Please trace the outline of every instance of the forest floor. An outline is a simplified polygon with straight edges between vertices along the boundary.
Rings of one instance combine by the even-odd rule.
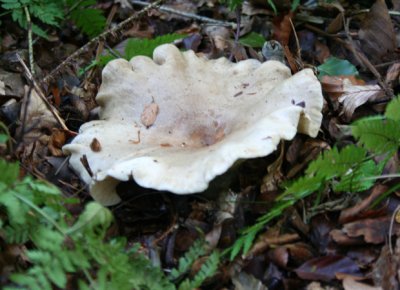
[[[399,133],[382,128],[382,136],[394,142],[394,150],[372,150],[382,144],[354,132],[351,125],[366,118],[384,116],[397,123],[397,115],[388,113],[388,104],[400,94],[400,1],[274,1],[261,0],[220,2],[216,0],[187,1],[181,0],[158,1],[152,8],[143,10],[146,2],[125,0],[118,1],[104,0],[89,6],[100,11],[107,21],[98,27],[87,19],[59,18],[58,28],[35,19],[47,37],[38,37],[32,24],[32,42],[28,38],[29,23],[24,30],[8,12],[1,17],[0,36],[0,137],[8,134],[7,141],[0,138],[0,157],[10,162],[18,162],[20,179],[29,176],[57,185],[64,197],[78,198],[78,203],[64,205],[73,217],[78,217],[92,199],[88,187],[68,165],[69,156],[61,148],[73,140],[82,124],[99,119],[99,106],[95,99],[102,83],[102,70],[106,62],[117,56],[151,55],[155,46],[164,43],[173,43],[183,51],[192,49],[197,56],[212,59],[224,57],[235,63],[249,59],[263,61],[279,58],[294,74],[306,68],[312,68],[321,84],[324,100],[322,109],[323,119],[317,136],[313,138],[299,133],[291,140],[281,141],[274,152],[265,157],[244,160],[225,180],[217,179],[204,194],[179,195],[138,186],[133,180],[122,182],[115,188],[122,202],[108,207],[115,221],[107,231],[105,241],[121,235],[127,239],[127,248],[137,243],[153,264],[160,266],[167,274],[199,239],[208,241],[207,250],[196,254],[195,262],[171,281],[177,286],[186,277],[193,278],[207,258],[215,251],[219,252],[218,265],[205,279],[199,289],[400,289],[400,248]],[[359,164],[372,165],[371,171],[360,171],[362,176],[352,175],[355,169],[348,165],[340,175],[324,175],[318,186],[302,196],[298,190],[292,203],[279,209],[277,199],[295,180],[310,173],[307,169],[311,162],[334,156],[349,146],[366,150]],[[28,238],[22,243],[10,242],[0,226],[0,284],[17,287],[19,281],[11,278],[13,273],[28,271],[35,262],[24,252],[37,246]],[[89,272],[69,271],[65,283],[55,284],[54,289],[77,289],[77,280],[89,275],[96,281],[100,276],[93,267]],[[357,180],[354,184],[343,186],[346,174]],[[1,226],[8,225],[6,214],[0,210]],[[7,12],[7,1],[0,0],[1,12]],[[319,169],[329,171],[328,165]],[[90,289],[103,289],[92,285]]]

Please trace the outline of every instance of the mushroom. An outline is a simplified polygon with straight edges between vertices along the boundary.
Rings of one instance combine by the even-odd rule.
[[[291,140],[297,131],[315,137],[321,125],[323,100],[320,83],[309,68],[291,76],[289,68],[277,61],[260,62],[252,59],[234,63],[225,58],[210,60],[198,56],[192,51],[181,52],[174,45],[166,44],[155,48],[153,59],[139,55],[128,61],[121,59],[114,60],[104,67],[102,84],[96,99],[101,108],[99,120],[83,124],[73,142],[63,147],[64,152],[71,155],[70,165],[90,187],[90,192],[93,198],[105,205],[117,204],[120,200],[115,189],[118,183],[132,179],[142,187],[164,190],[177,194],[192,194],[206,190],[210,181],[227,171],[237,160],[266,156],[275,150],[280,140]]]

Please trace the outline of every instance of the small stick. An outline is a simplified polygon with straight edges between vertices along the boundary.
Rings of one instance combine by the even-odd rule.
[[[28,9],[27,6],[24,6],[24,11],[26,16],[26,20],[28,25],[28,44],[29,58],[30,66],[32,74],[33,75],[35,74],[34,65],[33,51],[32,34],[32,24],[30,14]]]
[[[43,79],[42,84],[48,84],[52,80],[55,75],[65,68],[64,67],[73,62],[73,60],[79,57],[79,56],[87,51],[99,41],[102,40],[106,41],[111,36],[116,36],[118,32],[128,25],[133,21],[139,18],[151,9],[155,8],[163,2],[163,0],[159,0],[150,4],[138,12],[137,14],[133,15],[120,23],[115,27],[107,30],[98,36],[91,40],[68,57],[59,65],[54,69]]]
[[[26,75],[32,84],[35,91],[45,104],[56,120],[62,128],[66,131],[76,135],[75,132],[70,131],[62,119],[58,114],[54,108],[48,101],[35,81],[31,73],[26,65],[20,56],[17,53],[17,58],[18,60],[21,64],[24,69]]]
[[[236,23],[217,20],[195,14],[177,10],[163,5],[159,7],[158,6],[158,10],[169,13],[174,14],[203,22],[214,24],[218,25],[231,27],[234,28],[236,27]],[[145,6],[149,5],[149,3],[144,1],[130,0],[131,3],[136,5]]]
[[[93,172],[90,167],[86,154],[85,154],[80,158],[80,162],[81,162],[83,166],[86,170],[90,177],[93,177]]]

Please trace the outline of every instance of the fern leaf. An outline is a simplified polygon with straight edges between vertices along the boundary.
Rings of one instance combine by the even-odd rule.
[[[206,253],[205,248],[205,244],[204,240],[197,240],[189,249],[184,255],[184,256],[180,258],[178,264],[178,268],[173,268],[169,276],[170,281],[171,280],[175,280],[186,274],[190,269],[192,265],[198,258]]]
[[[175,33],[173,34],[168,34],[157,37],[153,39],[143,39],[133,38],[129,39],[126,45],[125,50],[125,58],[128,60],[135,56],[141,55],[151,57],[155,48],[161,44],[170,43],[177,39],[184,37],[184,35]]]
[[[340,177],[340,181],[334,185],[334,192],[358,192],[366,190],[370,188],[374,185],[375,181],[374,179],[368,179],[368,177],[376,176],[380,174],[383,168],[384,163],[382,162],[378,167],[373,160],[369,160],[362,163],[358,166],[353,169],[349,169],[349,170],[345,175]]]
[[[32,17],[39,19],[41,22],[49,25],[58,27],[59,25],[59,21],[63,19],[64,18],[64,14],[61,6],[60,7],[60,2],[56,2],[47,0],[44,0],[36,2],[31,2],[31,4],[27,6]]]
[[[4,160],[0,159],[0,173],[1,171],[0,178],[0,183],[4,183],[6,185],[12,185],[17,179],[19,175],[19,167],[18,163],[9,163]]]
[[[72,11],[71,18],[79,29],[90,37],[95,37],[103,31],[106,24],[106,19],[102,13],[102,11],[98,9],[87,8],[85,9],[80,9]]]
[[[7,10],[12,10],[22,8],[22,4],[17,1],[13,0],[1,0],[2,4],[1,3],[1,7]]]
[[[391,119],[395,121],[400,121],[400,96],[398,96],[388,104],[386,109],[385,116],[389,119]]]
[[[92,231],[97,227],[102,227],[103,229],[107,229],[111,223],[113,219],[112,213],[106,208],[99,204],[95,202],[91,202],[86,205],[84,210],[82,214],[80,215],[78,220],[73,227],[70,228],[67,232],[67,234],[72,234],[72,233],[82,229]]]
[[[217,271],[220,260],[220,256],[218,252],[214,251],[203,264],[198,272],[192,280],[187,279],[181,283],[178,289],[181,290],[190,290],[195,289],[201,286],[204,281],[208,278],[213,276],[216,272]]]
[[[360,144],[364,145],[367,149],[379,154],[390,152],[397,150],[400,144],[400,120],[386,119],[386,120],[381,117],[372,117],[368,118],[365,118],[358,121],[352,126],[352,132],[355,137],[359,139]]]

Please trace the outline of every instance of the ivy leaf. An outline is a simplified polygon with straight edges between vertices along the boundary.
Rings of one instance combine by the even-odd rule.
[[[330,76],[343,75],[358,75],[358,72],[355,66],[348,61],[334,57],[329,57],[324,63],[317,67],[319,72],[318,78],[322,78],[321,77],[326,75]]]

